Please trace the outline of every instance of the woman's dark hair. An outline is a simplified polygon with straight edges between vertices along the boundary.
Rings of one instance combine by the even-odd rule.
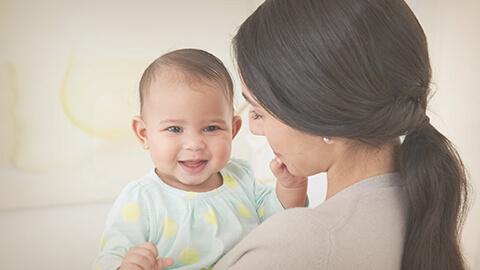
[[[402,270],[466,269],[459,245],[459,236],[467,208],[467,181],[464,167],[458,154],[448,139],[430,124],[426,112],[430,89],[431,71],[425,34],[414,14],[403,0],[267,0],[242,24],[233,42],[238,67],[243,80],[256,100],[273,115],[291,127],[315,135],[348,138],[376,146],[382,146],[406,135],[397,153],[398,168],[406,183],[405,187],[410,207],[402,264]]]

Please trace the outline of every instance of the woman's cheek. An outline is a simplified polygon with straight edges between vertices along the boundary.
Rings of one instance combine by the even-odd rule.
[[[261,121],[257,119],[258,120],[254,120],[250,119],[249,122],[249,128],[251,133],[255,135],[264,135],[263,131],[263,127]]]

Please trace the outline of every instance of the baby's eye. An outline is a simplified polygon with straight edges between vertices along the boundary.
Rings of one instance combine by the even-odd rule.
[[[170,126],[172,127],[168,127],[166,130],[173,133],[181,133],[183,131],[181,127],[175,126]]]
[[[263,117],[263,116],[257,113],[256,111],[252,110],[248,113],[250,114],[250,118],[253,120],[256,120]]]
[[[215,125],[211,125],[207,127],[203,130],[206,132],[212,132],[220,129],[220,127]]]

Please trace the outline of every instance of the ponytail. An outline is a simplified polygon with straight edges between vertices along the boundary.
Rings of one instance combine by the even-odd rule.
[[[402,263],[402,270],[412,270],[416,269],[429,270],[464,270],[465,266],[459,244],[459,236],[467,208],[467,197],[468,189],[465,170],[462,162],[457,152],[448,139],[426,121],[424,126],[407,135],[399,150],[398,165],[401,174],[406,182],[406,189],[410,205],[410,211],[407,226],[406,238]]]

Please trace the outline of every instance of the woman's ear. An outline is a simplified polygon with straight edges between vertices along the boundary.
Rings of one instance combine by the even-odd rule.
[[[134,116],[132,120],[132,128],[135,134],[139,141],[143,146],[144,149],[148,149],[148,139],[146,133],[146,125],[141,116]]]
[[[240,116],[237,115],[233,117],[232,124],[232,140],[237,135],[242,125],[242,120]]]

